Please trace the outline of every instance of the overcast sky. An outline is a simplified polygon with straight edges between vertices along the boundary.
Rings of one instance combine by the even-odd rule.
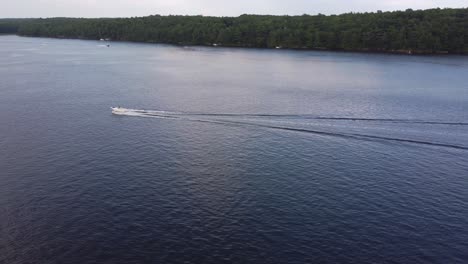
[[[242,14],[273,14],[278,15],[287,14],[291,15],[304,14],[315,14],[319,13],[328,14],[337,14],[347,12],[360,12],[381,10],[385,11],[389,10],[422,9],[441,7],[468,7],[468,0],[231,0],[227,1],[223,0],[2,0],[0,11],[0,17],[54,17],[58,16],[77,17],[121,17],[142,16],[154,14],[210,15],[217,16],[236,16]]]

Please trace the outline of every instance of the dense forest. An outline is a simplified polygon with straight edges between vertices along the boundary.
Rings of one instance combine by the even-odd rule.
[[[368,13],[350,13],[339,15],[266,16],[262,15],[244,15],[237,17],[173,16],[155,16],[127,18],[102,18],[96,19],[74,18],[25,19],[0,19],[0,33],[13,33],[24,36],[66,38],[97,39],[178,44],[183,45],[213,45],[237,47],[316,49],[416,53],[445,53],[468,54],[468,8],[462,9],[444,9],[414,10]]]

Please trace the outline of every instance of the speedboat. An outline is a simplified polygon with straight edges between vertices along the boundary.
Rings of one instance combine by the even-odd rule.
[[[125,108],[121,108],[120,106],[118,107],[111,107],[112,113],[115,114],[119,114],[123,113],[126,109]]]
[[[134,115],[145,114],[149,114],[149,112],[145,110],[141,110],[125,108],[119,106],[117,107],[110,107],[112,111],[112,114],[121,115]]]

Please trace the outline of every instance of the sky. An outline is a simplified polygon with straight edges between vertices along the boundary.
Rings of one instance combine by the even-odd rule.
[[[349,12],[367,12],[380,10],[384,11],[412,9],[420,9],[452,7],[468,7],[468,0],[228,0],[107,0],[2,0],[0,11],[0,18],[24,17],[122,17],[143,16],[155,14],[168,15],[168,14],[218,16],[237,16],[243,14],[297,15],[306,14],[337,14]]]

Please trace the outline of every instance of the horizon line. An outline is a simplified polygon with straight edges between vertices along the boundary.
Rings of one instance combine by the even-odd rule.
[[[159,16],[166,17],[170,16],[203,17],[226,18],[235,18],[243,16],[287,16],[291,17],[304,16],[337,16],[349,14],[371,14],[384,13],[405,12],[410,10],[413,11],[425,11],[429,10],[446,9],[451,9],[455,10],[460,9],[468,9],[468,7],[459,7],[455,8],[451,7],[433,7],[435,8],[417,9],[408,8],[404,10],[400,9],[394,10],[387,10],[385,11],[381,10],[369,11],[352,11],[341,13],[326,14],[320,13],[312,14],[308,13],[298,14],[290,15],[292,14],[266,14],[246,13],[235,16],[223,16],[196,14],[151,14],[139,16],[121,16],[95,17],[73,16],[59,16],[37,17],[0,17],[0,19],[44,19],[65,18],[88,19],[99,19],[140,18],[148,17],[153,16]]]

